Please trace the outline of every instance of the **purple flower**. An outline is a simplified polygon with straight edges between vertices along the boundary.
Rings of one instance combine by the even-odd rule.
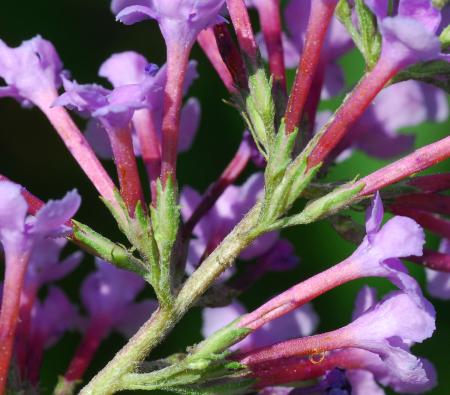
[[[421,342],[433,334],[435,327],[435,313],[430,303],[423,299],[422,305],[427,307],[419,307],[417,303],[405,293],[395,292],[386,297],[382,302],[370,308],[357,317],[353,322],[343,329],[346,337],[351,338],[351,347],[358,347],[379,355],[383,362],[373,373],[381,376],[382,371],[385,376],[380,381],[399,391],[426,390],[431,385],[430,378],[422,361],[411,354],[408,349],[415,343]],[[364,301],[367,305],[371,302]],[[362,308],[358,305],[357,310]]]
[[[26,250],[30,250],[38,242],[47,238],[54,238],[62,236],[68,233],[70,229],[64,224],[71,219],[78,209],[81,199],[76,191],[69,192],[63,199],[53,201],[51,200],[40,209],[35,216],[27,216],[28,205],[21,194],[21,186],[10,182],[4,181],[0,183],[0,240],[6,253],[22,253]]]
[[[32,290],[36,291],[44,284],[56,281],[64,277],[74,270],[79,264],[83,257],[83,253],[78,251],[70,255],[66,258],[62,260],[59,258],[61,251],[68,242],[64,239],[45,239],[37,241],[31,255],[26,275],[24,288],[27,290]]]
[[[446,300],[450,300],[450,273],[439,272],[431,269],[426,269],[427,287],[429,294],[436,298]],[[440,246],[439,251],[446,254],[450,254],[450,242],[446,239],[442,239]]]
[[[50,286],[48,294],[43,303],[39,302],[35,304],[32,313],[32,321],[30,335],[31,341],[36,341],[45,348],[50,347],[56,343],[66,331],[72,330],[80,327],[81,319],[76,308],[59,288]]]
[[[200,259],[205,252],[209,252],[216,247],[256,202],[263,192],[264,184],[264,178],[262,173],[253,174],[242,186],[229,186],[218,200],[213,208],[200,220],[193,233],[196,238],[191,241],[188,262],[188,268],[192,269],[196,267]],[[240,258],[246,260],[250,260],[260,256],[270,251],[277,241],[279,237],[278,232],[270,232],[256,240],[240,254]],[[182,217],[185,221],[190,217],[201,200],[201,196],[196,191],[189,187],[185,187],[182,191],[180,200]]]
[[[91,114],[94,118],[98,118],[107,129],[119,129],[129,125],[135,110],[147,107],[148,103],[148,94],[153,88],[152,81],[144,80],[141,84],[127,85],[115,89],[111,91],[100,86],[93,84],[80,85],[64,78],[63,83],[66,92],[57,99],[54,104],[56,106],[64,106],[69,108],[73,108],[81,112],[86,112]]]
[[[309,303],[300,308],[284,316],[277,319],[251,334],[231,348],[235,350],[245,351],[268,345],[295,337],[311,335],[317,328],[319,319],[317,314]],[[234,302],[227,306],[219,308],[207,308],[203,309],[203,318],[202,335],[206,338],[246,313],[245,309],[239,302]]]
[[[382,48],[381,57],[387,59],[398,68],[404,68],[417,62],[433,60],[441,57],[441,46],[437,34],[441,21],[441,15],[439,10],[434,7],[431,0],[400,0],[398,6],[397,13],[393,16],[388,16],[388,2],[385,0],[372,0],[367,2],[367,4],[378,18],[378,22],[382,37]]]
[[[423,297],[420,288],[415,279],[408,274],[407,270],[398,258],[412,256],[421,256],[423,245],[425,241],[423,229],[413,220],[407,217],[397,216],[393,217],[382,226],[384,211],[381,199],[377,192],[366,214],[366,236],[361,244],[353,254],[348,259],[349,263],[358,265],[362,277],[373,276],[385,277],[413,298],[421,306],[423,302]]]
[[[147,83],[152,85],[151,89],[147,89],[145,110],[151,111],[152,120],[161,145],[161,136],[164,95],[164,89],[167,79],[166,66],[160,68],[148,62],[145,57],[135,52],[129,51],[112,55],[109,59],[104,62],[100,68],[99,75],[108,79],[116,89],[129,85],[133,85]],[[200,124],[201,110],[199,101],[195,98],[189,98],[181,110],[179,148],[179,152],[186,152],[191,146]],[[96,120],[90,120],[88,124],[86,136],[98,154],[104,158],[112,158],[112,153],[110,144],[105,131]],[[192,83],[197,77],[197,65],[196,61],[190,61],[188,67],[184,84],[184,92],[186,93]],[[135,154],[139,156],[141,152],[140,143],[133,129],[133,143]]]
[[[105,336],[111,329],[115,329],[127,335],[131,333],[147,320],[156,308],[156,302],[147,302],[136,303],[135,298],[145,286],[145,281],[134,273],[119,269],[112,265],[99,259],[96,259],[97,270],[86,278],[81,287],[81,298],[90,318],[91,322],[100,322],[105,329]]]
[[[37,36],[32,39],[25,41],[17,48],[10,48],[0,39],[0,77],[4,79],[7,85],[6,87],[0,87],[0,97],[7,96],[12,97],[25,104],[29,102],[39,102],[42,95],[48,95],[55,96],[61,83],[60,76],[63,67],[60,59],[53,45],[48,41]]]
[[[166,42],[183,47],[191,47],[200,31],[212,25],[218,21],[220,12],[225,0],[205,0],[200,2],[196,0],[175,0],[171,1],[161,0],[113,0],[111,4],[111,8],[114,14],[117,14],[117,19],[128,25],[147,19],[153,19],[157,20]]]
[[[414,135],[398,134],[397,131],[402,128],[409,128],[420,124],[426,121],[444,122],[448,116],[448,105],[445,93],[441,90],[420,82],[406,81],[388,87],[379,94],[372,104],[352,127],[346,136],[333,152],[333,157],[337,157],[338,162],[348,157],[353,149],[359,149],[372,156],[383,159],[391,158],[405,153],[413,148]],[[319,114],[316,131],[329,119],[329,112]]]

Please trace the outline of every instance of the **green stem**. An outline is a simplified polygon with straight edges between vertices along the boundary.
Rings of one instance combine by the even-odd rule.
[[[108,395],[120,390],[122,385],[121,380],[124,375],[134,371],[138,368],[139,363],[143,361],[153,348],[158,345],[197,300],[214,282],[221,273],[231,266],[240,253],[244,249],[263,232],[257,226],[261,204],[257,203],[253,208],[216,249],[201,265],[186,282],[179,293],[172,309],[159,309],[152,316],[104,368],[81,390],[80,395]]]

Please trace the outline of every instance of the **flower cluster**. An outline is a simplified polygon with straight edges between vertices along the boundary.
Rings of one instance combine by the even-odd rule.
[[[159,66],[133,50],[113,54],[100,65],[98,74],[112,85],[79,84],[64,67],[54,45],[39,35],[13,49],[0,39],[0,98],[11,97],[25,107],[41,110],[98,193],[122,237],[117,242],[75,219],[82,198],[75,189],[61,199],[44,202],[19,185],[0,174],[0,257],[4,267],[0,290],[0,393],[45,393],[41,378],[46,350],[57,345],[68,331],[81,338],[68,365],[63,367],[53,394],[68,395],[76,393],[104,395],[133,390],[197,394],[382,395],[386,388],[401,393],[421,393],[437,387],[440,365],[416,354],[415,346],[442,331],[436,311],[403,260],[424,267],[430,297],[450,300],[450,174],[415,175],[450,157],[450,136],[413,150],[422,141],[412,132],[423,123],[448,121],[450,7],[445,0],[287,0],[182,0],[112,0],[110,7],[119,23],[157,22],[166,46],[166,63]],[[188,95],[205,66],[190,58],[194,44],[198,43],[230,95],[228,102],[242,115],[244,132],[230,162],[203,192],[177,179],[178,153],[189,151],[201,126],[201,100]],[[338,234],[357,246],[347,258],[299,282],[296,277],[312,260],[299,233],[284,233],[285,228],[309,225],[320,220],[329,221]],[[345,283],[381,277],[381,284],[396,288],[377,297],[378,290],[365,285],[346,307],[354,305],[352,320],[336,328],[327,328],[330,311],[316,304],[317,297],[340,290]],[[150,362],[145,359],[194,306],[202,309],[202,341],[189,347],[181,337],[175,353]],[[332,171],[357,150],[381,160],[395,160],[360,179],[358,168],[349,180],[336,182]],[[128,341],[90,381],[86,381],[100,345],[114,332]],[[364,63],[364,74],[355,86],[349,88],[342,60],[359,56]],[[314,241],[314,250],[331,249],[331,243],[323,238]],[[114,160],[115,179],[101,161]],[[255,34],[251,21],[254,12],[262,32]],[[95,258],[95,269],[86,274],[89,254]],[[433,234],[442,238],[438,252],[433,249]],[[332,304],[337,312],[345,311],[341,300]],[[334,112],[327,110],[342,98],[342,103]],[[74,272],[87,275],[77,284]],[[220,138],[216,125],[205,125]],[[358,213],[367,212],[363,226]],[[69,110],[81,118],[75,122]],[[291,69],[297,69],[292,83]]]

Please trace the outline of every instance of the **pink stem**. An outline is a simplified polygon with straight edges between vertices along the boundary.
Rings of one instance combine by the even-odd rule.
[[[415,210],[398,206],[391,206],[391,211],[395,214],[409,217],[415,220],[418,224],[434,233],[439,235],[445,238],[450,239],[450,221],[439,217],[439,216],[429,213],[418,210]]]
[[[450,157],[450,137],[445,138],[421,148],[399,160],[391,164],[376,171],[360,180],[358,184],[364,184],[364,187],[360,193],[360,196],[364,196],[369,195],[382,188],[430,167]]]
[[[164,111],[162,127],[162,153],[161,176],[164,185],[169,177],[172,177],[172,181],[175,181],[176,175],[176,166],[178,147],[178,141],[180,125],[180,115],[182,103],[184,81],[188,63],[190,48],[184,48],[176,43],[172,45],[168,44],[167,57],[167,81],[165,89],[164,106]]]
[[[420,189],[426,193],[433,193],[442,191],[450,189],[450,173],[439,174],[427,175],[414,178],[408,182],[408,184]]]
[[[426,249],[421,257],[410,257],[407,259],[413,262],[420,264],[425,267],[429,268],[433,270],[450,273],[450,255],[430,250]]]
[[[220,53],[214,33],[213,28],[209,28],[204,30],[198,35],[197,40],[200,46],[208,58],[211,63],[224,84],[227,90],[231,93],[237,93],[237,90],[234,84],[232,76],[224,62]]]
[[[358,260],[354,257],[350,257],[340,263],[298,284],[277,296],[247,315],[239,322],[238,326],[255,330],[270,321],[288,313],[293,310],[301,306],[320,295],[344,283],[365,276],[361,272],[358,266]]]
[[[450,215],[450,196],[437,194],[434,193],[430,194],[422,194],[419,193],[415,194],[411,194],[403,195],[398,197],[392,205],[399,208],[404,208],[417,210],[421,210],[425,211],[439,214]]]
[[[156,183],[161,170],[161,146],[159,137],[157,131],[154,118],[151,111],[145,109],[136,111],[133,118],[133,122],[139,141],[141,150],[142,158],[145,164],[150,183],[152,199],[155,203],[156,199]]]
[[[305,138],[305,142],[309,141],[313,135],[314,131],[315,125],[318,109],[320,103],[322,91],[324,83],[325,76],[326,62],[323,60],[321,60],[315,74],[313,79],[308,97],[305,104],[303,117],[306,122],[306,128],[307,132]]]
[[[85,372],[89,366],[92,360],[94,355],[110,328],[110,323],[108,318],[100,317],[95,317],[91,321],[75,354],[64,376],[67,382],[72,382],[81,380]]]
[[[23,252],[5,250],[6,260],[6,265],[1,308],[0,313],[0,395],[3,395],[5,391],[7,378],[12,355],[19,315],[20,303],[20,297],[23,286],[24,278],[30,255],[30,251],[24,250]]]
[[[304,50],[300,60],[294,84],[289,99],[285,116],[286,122],[286,133],[292,133],[299,124],[303,115],[305,103],[308,97],[313,80],[321,58],[321,52],[326,36],[327,30],[336,7],[337,1],[321,0],[311,1],[311,10],[308,24],[306,34]]]
[[[243,0],[226,0],[227,5],[230,17],[234,27],[240,47],[244,55],[246,61],[249,61],[251,66],[256,68],[258,52],[257,46],[250,20],[247,8]]]
[[[110,125],[104,124],[106,130],[111,144],[112,150],[120,184],[120,191],[131,216],[134,216],[135,209],[138,202],[141,201],[144,208],[145,208],[143,193],[142,189],[132,142],[130,125],[119,129],[112,128]]]
[[[390,64],[389,59],[381,58],[376,66],[369,72],[364,77],[337,111],[329,123],[324,127],[317,145],[314,148],[308,159],[308,164],[309,168],[313,167],[324,161],[324,160],[342,139],[355,121],[361,116],[373,100],[391,78],[396,74],[398,69],[396,65]]]
[[[240,363],[247,365],[253,365],[296,356],[303,356],[316,355],[328,351],[346,347],[352,347],[355,343],[350,336],[351,330],[347,329],[353,324],[349,324],[348,326],[329,332],[312,336],[294,339],[259,348],[237,357]]]
[[[41,200],[32,194],[26,189],[22,186],[22,190],[21,192],[28,205],[28,211],[31,215],[35,215],[44,205],[45,203]],[[0,181],[7,181],[14,182],[7,178],[7,177],[0,174]]]
[[[287,94],[286,79],[284,59],[284,53],[282,41],[282,26],[280,10],[281,9],[280,0],[266,0],[261,7],[257,7],[262,30],[267,48],[269,59],[269,66],[271,74],[273,75],[275,91],[280,91],[285,95]]]
[[[235,182],[235,181],[246,167],[251,157],[251,149],[247,141],[243,140],[233,158],[221,175],[208,189],[204,195],[201,201],[185,224],[183,230],[183,235],[186,240],[190,236],[193,230],[200,220],[214,205],[226,189]]]
[[[114,196],[115,185],[98,159],[87,141],[64,108],[60,107],[51,107],[58,94],[54,94],[40,97],[36,104],[47,117],[62,139],[68,149],[90,180],[101,196],[111,203],[119,210],[119,206]]]

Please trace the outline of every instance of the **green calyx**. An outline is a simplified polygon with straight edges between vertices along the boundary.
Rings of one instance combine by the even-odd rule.
[[[347,0],[340,0],[336,9],[336,15],[344,25],[352,38],[356,46],[363,56],[368,70],[371,70],[376,64],[379,58],[381,51],[381,36],[378,31],[376,17],[366,5],[363,0],[355,0],[354,5],[353,5]],[[354,25],[352,17],[353,11],[356,13],[358,21],[358,28]]]

